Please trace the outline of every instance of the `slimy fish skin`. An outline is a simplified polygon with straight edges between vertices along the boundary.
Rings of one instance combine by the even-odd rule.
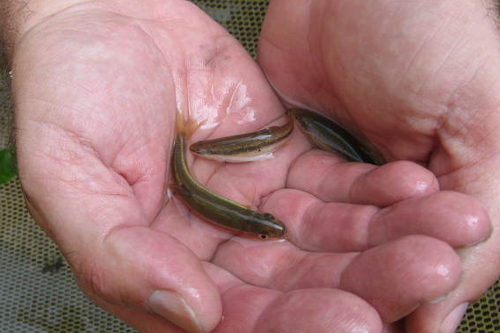
[[[191,152],[198,156],[219,161],[232,162],[248,162],[266,159],[272,157],[274,152],[284,144],[293,132],[294,122],[291,117],[283,126],[271,126],[255,132],[219,138],[210,140],[198,141],[190,146]]]
[[[285,143],[293,131],[295,122],[311,143],[319,149],[338,155],[349,161],[383,165],[385,161],[381,153],[368,143],[364,144],[346,129],[328,118],[318,113],[302,109],[289,109],[290,119],[285,125],[268,127],[255,132],[209,140],[199,141],[190,146],[190,150],[196,155],[204,158],[227,162],[246,162],[262,160],[272,157],[274,152]]]
[[[348,131],[333,121],[317,113],[302,109],[291,109],[290,112],[301,130],[308,138],[313,145],[322,150],[339,155],[349,161],[368,163],[378,165],[384,164],[385,162],[381,154],[372,147],[369,148],[358,140]]]
[[[234,231],[255,235],[262,239],[277,238],[281,238],[285,236],[286,229],[282,222],[276,219],[273,215],[250,209],[247,207],[238,203],[222,197],[212,192],[200,184],[193,176],[189,170],[187,163],[186,155],[188,150],[186,136],[184,129],[183,122],[177,119],[177,130],[172,157],[172,170],[175,184],[173,187],[174,194],[179,198],[195,213],[199,216],[216,224]],[[179,113],[177,117],[183,117]]]

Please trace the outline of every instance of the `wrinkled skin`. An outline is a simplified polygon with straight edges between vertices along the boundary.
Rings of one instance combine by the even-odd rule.
[[[478,296],[498,272],[494,262],[497,237],[462,251],[463,265],[455,250],[484,241],[490,234],[490,220],[482,205],[494,216],[495,175],[496,127],[493,61],[497,47],[479,57],[474,45],[459,53],[460,43],[480,43],[475,34],[485,34],[496,43],[493,26],[484,20],[485,8],[462,1],[446,1],[426,8],[424,1],[411,0],[410,4],[356,1],[274,1],[266,19],[259,51],[259,61],[275,88],[287,98],[326,111],[373,141],[393,162],[381,167],[345,162],[334,156],[314,150],[297,130],[288,144],[276,153],[276,158],[252,163],[233,165],[192,158],[191,169],[197,178],[215,192],[273,214],[287,225],[290,237],[285,242],[265,242],[237,237],[196,218],[164,194],[169,182],[169,163],[176,108],[205,125],[194,131],[192,140],[220,137],[265,128],[285,112],[261,71],[235,40],[191,3],[180,1],[109,1],[103,2],[53,2],[45,6],[34,2],[30,19],[19,30],[20,38],[13,54],[13,90],[17,111],[17,136],[20,176],[30,212],[63,251],[86,295],[142,332],[181,332],[175,323],[191,332],[365,332],[400,331],[395,323],[413,311],[406,323],[408,332],[434,332],[454,306]],[[395,35],[396,27],[407,24],[408,39]],[[410,19],[415,12],[427,17],[426,26]],[[452,43],[439,39],[441,30],[455,38]],[[452,18],[470,25],[464,32],[458,29]],[[398,161],[403,158],[430,165],[430,171],[417,163]],[[477,265],[483,265],[481,275],[470,275]],[[448,299],[426,306],[456,289]],[[447,21],[441,20],[453,8],[455,16]]]
[[[298,1],[275,0],[269,9],[260,44],[260,63],[274,86],[289,100],[326,111],[363,133],[392,159],[408,159],[428,166],[437,177],[441,189],[459,191],[476,197],[486,206],[496,227],[499,217],[500,168],[499,97],[499,39],[496,27],[498,12],[492,1],[407,1],[403,2],[381,1]],[[494,233],[488,242],[461,252],[464,268],[464,281],[444,302],[420,307],[407,321],[407,332],[437,332],[442,319],[457,305],[474,300],[498,277],[500,269],[498,264],[499,244],[498,234]],[[297,187],[307,190],[307,185],[300,183]]]

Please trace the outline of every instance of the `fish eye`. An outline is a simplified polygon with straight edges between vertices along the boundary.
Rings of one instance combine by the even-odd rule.
[[[268,239],[268,235],[264,234],[259,234],[259,238],[264,240],[267,239]]]

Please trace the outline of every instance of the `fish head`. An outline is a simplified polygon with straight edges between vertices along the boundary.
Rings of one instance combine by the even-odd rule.
[[[189,148],[192,153],[199,155],[209,155],[211,154],[211,150],[208,149],[204,143],[200,141],[193,144],[191,144]]]
[[[260,239],[264,239],[282,238],[286,232],[286,228],[284,224],[273,216],[272,214],[266,213],[262,213],[262,218],[266,223],[260,223],[258,227],[257,234]]]

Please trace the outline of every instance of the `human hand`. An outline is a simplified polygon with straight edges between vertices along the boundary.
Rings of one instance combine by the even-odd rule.
[[[175,110],[179,108],[206,126],[194,133],[193,140],[245,132],[267,126],[284,112],[256,65],[226,32],[190,3],[182,1],[129,3],[108,1],[104,2],[78,2],[67,8],[66,2],[32,3],[33,16],[19,29],[20,37],[14,51],[13,77],[20,176],[31,213],[59,246],[69,262],[81,288],[95,302],[143,332],[180,331],[170,321],[192,332],[203,331],[232,332],[307,331],[345,331],[363,328],[370,332],[379,332],[384,322],[398,319],[423,300],[432,300],[448,292],[458,283],[460,268],[458,258],[450,246],[432,237],[410,236],[390,242],[385,241],[414,232],[398,224],[411,206],[421,213],[421,220],[440,220],[444,229],[452,222],[463,227],[447,241],[459,247],[479,240],[488,233],[487,217],[471,199],[455,194],[434,194],[437,182],[433,175],[419,166],[405,162],[380,167],[351,163],[339,163],[339,159],[316,152],[306,153],[311,147],[298,132],[273,160],[239,165],[221,165],[197,158],[190,166],[196,177],[214,191],[245,204],[254,204],[284,220],[290,232],[290,242],[263,242],[237,237],[184,213],[173,201],[165,201]],[[342,179],[342,186],[311,193],[284,188],[306,180],[323,180],[321,169],[325,165]],[[477,225],[470,226],[460,213],[452,218],[427,208],[426,197],[461,203],[459,208],[477,218]],[[323,196],[353,203],[324,204]],[[304,162],[307,156],[318,156],[315,168]],[[366,226],[376,222],[385,223],[387,230]],[[413,292],[401,296],[400,291],[411,283]],[[401,180],[401,169],[412,175]],[[429,236],[441,231],[424,228]],[[344,225],[341,230],[332,228],[332,223]],[[407,255],[417,248],[419,256]],[[364,301],[378,298],[371,306]],[[396,226],[399,231],[395,236],[390,231]]]
[[[303,104],[323,111],[365,136],[379,148],[389,160],[411,160],[428,167],[437,177],[440,189],[457,191],[476,197],[486,208],[496,226],[499,217],[500,163],[498,152],[500,139],[497,129],[500,124],[498,85],[498,47],[497,12],[493,2],[469,1],[439,1],[433,2],[417,0],[400,2],[388,1],[297,1],[273,0],[270,5],[262,32],[259,48],[259,61],[270,81],[285,99],[295,104]],[[445,299],[435,304],[424,303],[405,320],[405,328],[407,333],[454,332],[468,303],[477,298],[493,283],[500,273],[498,257],[499,234],[495,231],[488,241],[460,251],[463,269],[463,282]],[[431,209],[455,215],[457,208],[450,202],[435,202]],[[294,187],[307,190],[317,185],[299,181]],[[443,227],[443,232],[455,233],[459,227],[451,223]],[[334,187],[336,183],[327,181],[321,188]],[[409,171],[401,177],[412,177]]]

